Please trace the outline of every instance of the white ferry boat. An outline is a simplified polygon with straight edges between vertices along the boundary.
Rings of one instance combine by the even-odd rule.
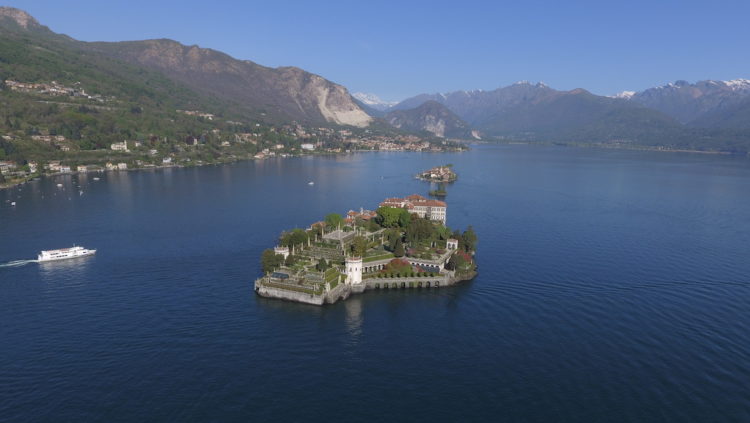
[[[86,249],[82,247],[73,245],[73,247],[53,250],[41,251],[38,257],[38,261],[41,262],[59,260],[68,259],[92,255],[96,253],[96,250]]]

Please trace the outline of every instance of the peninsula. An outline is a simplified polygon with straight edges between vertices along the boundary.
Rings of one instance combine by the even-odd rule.
[[[307,229],[298,228],[282,233],[277,247],[263,251],[261,262],[264,275],[255,281],[254,290],[260,296],[317,305],[335,302],[369,289],[387,289],[434,288],[448,286],[471,279],[476,275],[476,265],[474,259],[477,237],[471,225],[462,233],[446,227],[447,206],[445,202],[428,199],[415,194],[402,198],[388,198],[382,202],[377,210],[350,210],[345,217],[335,213],[327,215],[324,221],[314,223]]]
[[[452,164],[442,166],[438,166],[422,172],[416,175],[417,178],[423,180],[433,182],[440,182],[442,183],[455,181],[457,179],[457,175],[452,169]]]

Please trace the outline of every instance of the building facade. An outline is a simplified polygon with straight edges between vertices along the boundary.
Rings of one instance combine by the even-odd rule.
[[[388,198],[379,204],[382,207],[388,207],[405,208],[411,213],[415,213],[420,217],[435,221],[445,224],[447,220],[447,204],[443,201],[428,199],[417,194],[413,194],[404,198]]]

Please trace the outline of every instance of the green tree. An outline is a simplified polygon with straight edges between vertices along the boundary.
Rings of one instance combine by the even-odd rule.
[[[294,245],[298,245],[307,243],[309,237],[306,231],[300,228],[296,228],[291,231],[283,232],[280,238],[280,244],[284,246],[290,247]]]
[[[390,228],[398,226],[398,221],[400,213],[398,208],[390,207],[379,207],[376,212],[377,214],[376,221],[380,226]]]
[[[336,213],[329,213],[325,218],[326,225],[332,228],[337,228],[343,221],[343,219],[341,215]]]
[[[396,244],[396,243],[400,238],[401,240],[401,234],[398,230],[394,229],[388,229],[385,234],[385,235],[387,242],[388,248],[390,251],[394,251]]]
[[[399,216],[399,226],[402,228],[407,228],[411,223],[414,219],[415,217],[419,217],[415,214],[411,214],[405,209],[401,209],[400,208],[401,212]]]
[[[459,270],[465,268],[467,263],[463,256],[460,254],[453,254],[446,265],[447,270]]]
[[[326,271],[329,267],[329,266],[325,258],[321,258],[317,264],[316,267],[317,270],[322,272]]]
[[[367,230],[371,232],[375,232],[381,229],[380,225],[374,220],[376,219],[371,219],[367,222],[366,226]]]
[[[440,240],[446,240],[451,237],[451,234],[450,229],[445,226],[441,224],[437,225],[435,225],[435,229],[434,230],[435,232],[438,236]]]
[[[385,227],[393,228],[397,227],[406,228],[409,224],[411,220],[411,216],[406,209],[391,207],[380,207],[377,211],[376,221],[380,226]]]
[[[463,237],[459,230],[455,230],[452,234],[451,236],[452,238],[457,240],[458,242],[458,248],[460,249],[464,249],[465,244],[463,238]]]
[[[418,218],[413,220],[405,232],[407,241],[413,244],[419,243],[419,242],[430,239],[433,235],[435,231],[435,227],[433,223],[426,219],[422,218]]]
[[[310,234],[312,238],[318,237],[318,238],[322,237],[323,233],[323,228],[321,224],[315,224],[312,226],[312,230]]]
[[[284,265],[288,267],[292,267],[298,260],[298,257],[295,255],[290,254],[287,257],[283,262]],[[278,256],[281,257],[283,258],[283,256]]]
[[[476,247],[477,239],[476,233],[474,231],[471,225],[464,232],[462,236],[464,247],[466,251],[474,251]]]
[[[364,257],[365,253],[367,249],[367,239],[361,236],[356,236],[353,240],[351,246],[350,246],[352,254],[359,257]]]
[[[265,273],[271,272],[280,266],[283,260],[283,256],[275,254],[275,252],[271,249],[267,249],[262,252],[261,258],[261,263],[264,274]]]
[[[403,257],[405,254],[405,252],[403,243],[400,238],[397,238],[393,251],[394,255],[397,257]]]

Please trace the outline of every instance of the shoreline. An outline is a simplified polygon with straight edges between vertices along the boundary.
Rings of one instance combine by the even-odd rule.
[[[259,283],[260,279],[255,281],[253,288],[258,297],[318,306],[332,305],[340,301],[345,301],[353,295],[365,293],[369,291],[414,290],[429,290],[438,288],[452,287],[461,283],[472,281],[478,274],[477,270],[472,270],[468,274],[459,276],[453,275],[444,278],[446,284],[431,284],[427,281],[425,286],[418,278],[404,278],[389,282],[387,279],[378,279],[379,282],[365,282],[362,287],[351,286],[343,283],[332,289],[318,294],[312,294],[265,286]],[[428,279],[437,279],[433,277]]]
[[[529,141],[501,141],[484,141],[476,142],[476,144],[490,145],[494,144],[499,145],[519,145],[542,146],[552,146],[582,148],[589,148],[611,150],[634,151],[662,152],[667,153],[680,153],[693,154],[710,155],[731,156],[745,158],[750,158],[750,152],[745,154],[728,152],[727,151],[707,150],[673,149],[668,149],[657,147],[634,145],[632,147],[620,146],[613,146],[602,144],[572,143],[539,142]]]
[[[262,158],[248,157],[210,163],[193,164],[187,165],[181,164],[159,165],[155,165],[147,167],[137,167],[125,169],[102,169],[83,172],[75,171],[60,173],[38,174],[29,177],[22,181],[10,183],[4,183],[0,184],[0,191],[17,187],[31,182],[35,179],[39,179],[67,175],[94,174],[100,174],[112,172],[125,172],[149,170],[157,170],[173,168],[206,167],[205,166],[230,164],[249,161],[259,161],[271,159],[282,159],[306,157],[319,156],[336,156],[354,153],[377,152],[395,152],[418,153],[431,153],[435,154],[465,152],[469,149],[437,151],[420,151],[398,150],[385,150],[357,149],[344,152],[324,152],[312,154],[305,154],[281,156],[277,156]]]

